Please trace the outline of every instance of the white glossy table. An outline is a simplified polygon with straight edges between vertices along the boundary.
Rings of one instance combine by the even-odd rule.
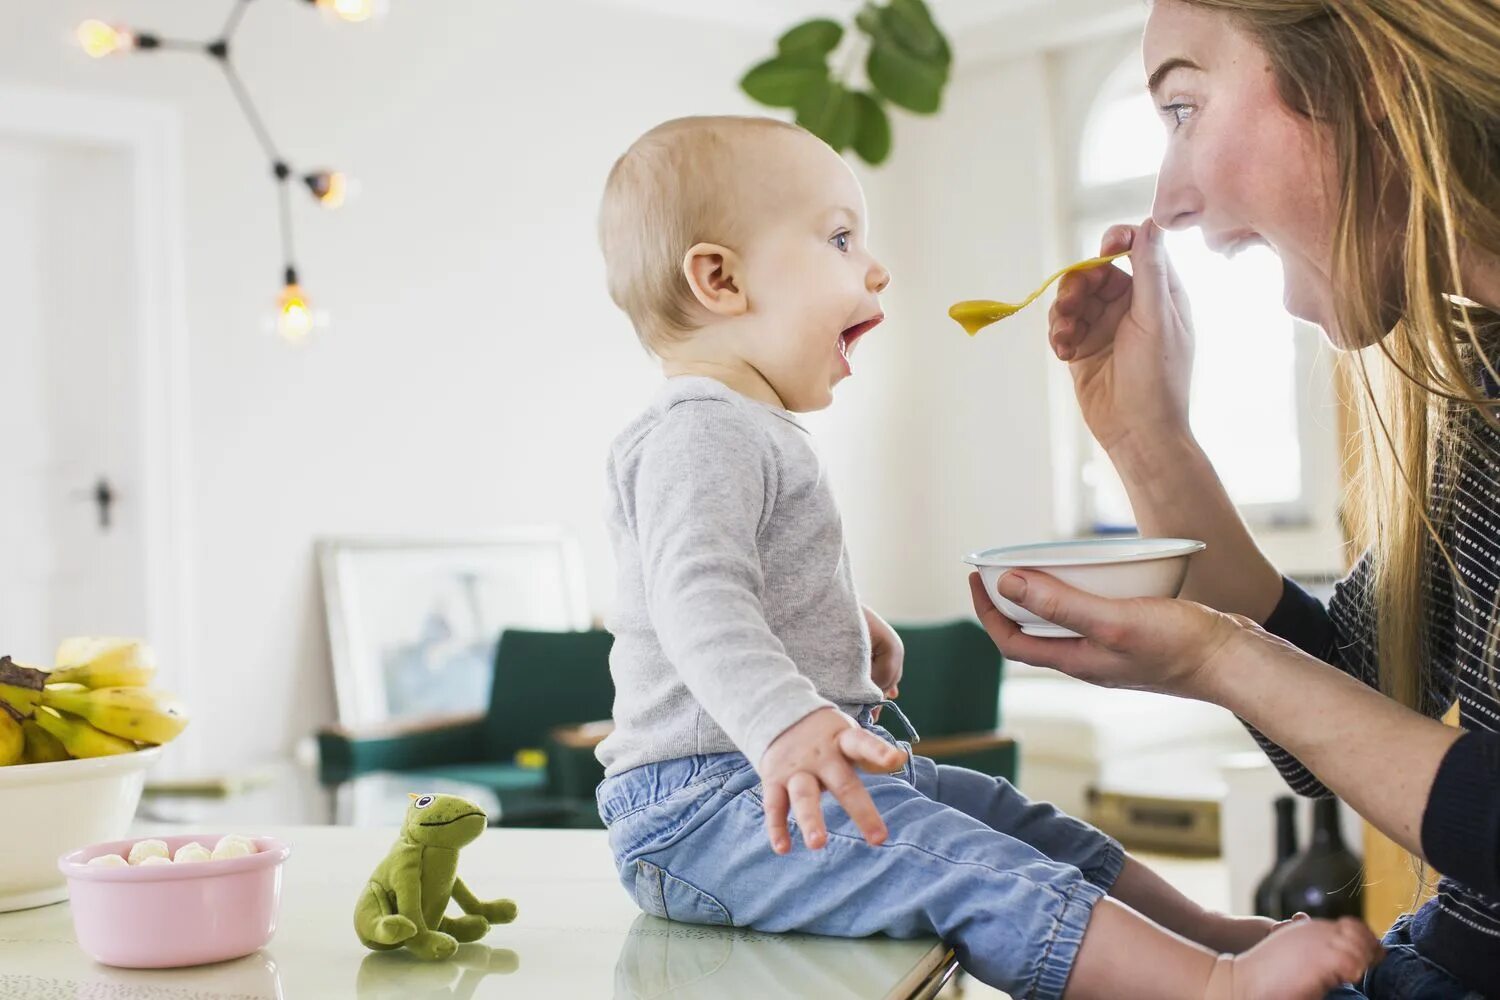
[[[491,997],[555,1000],[668,997],[674,1000],[797,997],[825,1000],[931,997],[954,970],[951,951],[935,939],[900,941],[882,938],[853,940],[769,934],[677,924],[643,915],[618,885],[603,832],[491,829],[461,853],[460,872],[480,897],[509,896],[519,903],[517,922],[495,928],[483,942],[463,946],[449,962],[425,963],[400,952],[374,954],[359,946],[351,925],[358,890],[395,838],[394,830],[323,827],[270,827],[240,831],[278,836],[294,845],[285,870],[280,924],[273,942],[256,955],[219,965],[177,970],[123,970],[97,965],[76,947],[67,903],[0,915],[0,1000],[47,1000],[86,997],[90,1000],[186,1000],[190,998],[319,1000],[388,998]],[[192,828],[153,825],[141,833],[194,833]]]

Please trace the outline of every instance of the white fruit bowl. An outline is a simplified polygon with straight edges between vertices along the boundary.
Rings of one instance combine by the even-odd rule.
[[[978,569],[990,598],[1003,615],[1020,625],[1024,634],[1047,637],[1077,637],[1077,633],[1042,619],[1002,597],[997,588],[999,580],[1011,569],[1037,569],[1082,590],[1110,598],[1155,597],[1175,597],[1181,591],[1191,556],[1207,547],[1200,541],[1170,538],[1111,538],[1009,546],[972,553],[963,560]]]
[[[67,896],[66,882],[56,863],[59,855],[97,842],[123,839],[127,834],[142,791],[146,771],[160,758],[162,748],[154,747],[131,753],[102,757],[0,767],[0,817],[5,817],[0,832],[0,913],[58,902]]]

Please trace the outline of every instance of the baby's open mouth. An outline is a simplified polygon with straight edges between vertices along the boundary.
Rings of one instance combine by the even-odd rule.
[[[870,319],[861,322],[844,330],[839,337],[839,351],[847,362],[853,347],[857,340],[876,326],[884,319],[883,315],[878,315]]]

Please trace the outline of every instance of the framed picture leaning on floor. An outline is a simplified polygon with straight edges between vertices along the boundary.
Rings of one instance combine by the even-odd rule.
[[[575,542],[560,530],[540,529],[510,532],[491,538],[450,540],[338,538],[320,540],[318,548],[340,727],[352,733],[435,722],[488,709],[494,652],[501,632],[508,627],[562,631],[587,628],[590,623],[581,561]]]

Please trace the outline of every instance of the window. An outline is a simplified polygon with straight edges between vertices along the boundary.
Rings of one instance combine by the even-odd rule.
[[[1248,250],[1230,261],[1208,250],[1199,230],[1167,233],[1166,246],[1190,300],[1197,339],[1190,411],[1193,428],[1229,492],[1252,526],[1307,525],[1314,518],[1308,438],[1315,430],[1313,371],[1320,334],[1295,320],[1283,309],[1281,264],[1267,248]],[[1103,231],[1117,222],[1137,223],[1150,213],[1157,169],[1166,145],[1166,132],[1142,83],[1139,56],[1132,55],[1097,90],[1079,138],[1072,182],[1071,244],[1081,257],[1097,254]],[[1090,437],[1080,448],[1078,529],[1104,533],[1133,530],[1134,521],[1124,490],[1107,458]]]

